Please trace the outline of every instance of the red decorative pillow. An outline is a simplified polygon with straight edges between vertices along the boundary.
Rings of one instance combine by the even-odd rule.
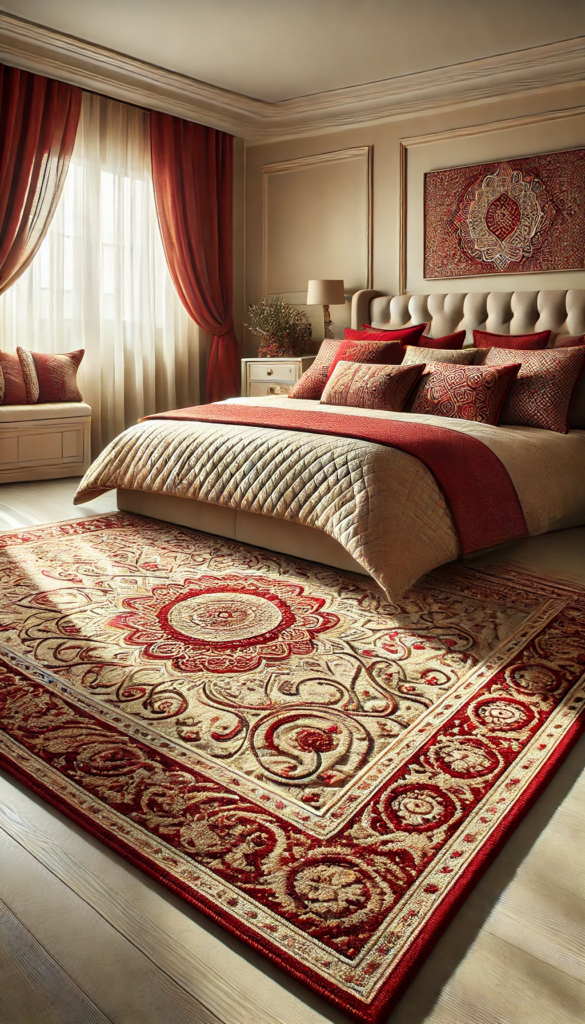
[[[17,354],[0,351],[0,370],[2,371],[4,382],[4,393],[1,401],[3,405],[22,404],[28,404],[27,392],[23,375],[21,364]]]
[[[578,336],[560,335],[555,338],[552,347],[555,348],[564,348],[585,345],[585,335]]]
[[[406,346],[402,365],[409,365],[423,363],[429,364],[439,362],[454,364],[478,364],[483,351],[469,347],[462,349],[441,349],[427,348],[420,345],[416,346]]]
[[[567,349],[523,352],[514,350],[494,349],[487,354],[484,366],[521,363],[519,372],[503,408],[501,419],[502,424],[533,426],[566,434],[572,422],[569,418],[573,395],[576,391],[585,360],[585,346]]]
[[[400,411],[423,370],[423,364],[410,366],[370,364],[340,361],[326,384],[321,400],[322,404],[348,406],[369,409],[379,409],[391,411]]]
[[[506,396],[519,368],[519,364],[504,366],[481,366],[457,364],[435,363],[425,375],[416,395],[412,408],[412,413],[427,414],[474,421],[496,425]]]
[[[524,335],[503,335],[475,330],[473,332],[475,348],[500,348],[514,350],[540,350],[547,347],[551,338],[551,331],[547,330],[542,332]]]
[[[84,354],[84,349],[62,354],[34,353],[19,347],[17,351],[21,364],[29,402],[47,403],[54,402],[80,402],[84,400],[77,386],[77,370]]]
[[[466,331],[462,330],[439,338],[432,338],[424,334],[421,337],[418,344],[434,349],[459,350],[463,348],[466,336]]]
[[[330,366],[327,380],[331,377],[338,362],[342,361],[366,364],[401,365],[405,349],[400,341],[376,341],[370,340],[360,342],[342,341]]]
[[[288,398],[312,400],[318,400],[322,393],[333,360],[341,343],[340,339],[325,339],[321,344],[315,359],[311,366],[302,375],[289,392]]]
[[[372,340],[387,341],[400,341],[404,344],[416,345],[428,324],[424,323],[418,325],[394,329],[374,328],[364,323],[361,331],[348,328],[344,329],[344,339],[358,341]]]

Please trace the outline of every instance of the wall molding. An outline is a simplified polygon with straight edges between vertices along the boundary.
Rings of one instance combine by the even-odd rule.
[[[251,145],[279,138],[291,138],[384,121],[391,121],[490,101],[500,96],[555,89],[581,82],[585,79],[585,36],[375,82],[277,102],[267,102],[234,93],[7,14],[0,11],[0,61],[60,79],[116,99],[159,110],[222,129],[245,139]]]
[[[267,164],[262,167],[262,279],[263,295],[270,297],[280,293],[288,302],[304,304],[306,300],[306,289],[301,292],[290,291],[285,289],[277,293],[270,290],[268,277],[269,257],[269,201],[268,184],[271,177],[278,175],[303,172],[313,167],[358,160],[363,161],[365,173],[364,179],[366,200],[365,237],[365,264],[363,270],[363,287],[371,288],[373,269],[373,145],[326,152]]]
[[[451,129],[424,135],[401,138],[399,145],[400,177],[399,182],[399,196],[400,216],[398,265],[399,269],[399,294],[409,294],[407,287],[407,256],[408,234],[407,209],[408,197],[408,151],[434,143],[485,136],[491,134],[546,123],[568,120],[585,115],[585,105],[572,108],[521,116],[480,125]],[[479,161],[475,159],[469,161],[469,166],[473,166],[479,162],[500,162],[499,158],[492,161]],[[459,281],[478,280],[472,276],[455,279]],[[567,149],[579,147],[567,145]],[[554,271],[540,273],[562,273]],[[545,148],[545,153],[550,151]],[[526,154],[532,156],[538,154]]]

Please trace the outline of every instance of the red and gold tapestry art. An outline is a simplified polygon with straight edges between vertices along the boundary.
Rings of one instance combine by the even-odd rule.
[[[426,279],[581,269],[585,266],[585,148],[524,158],[427,172],[424,181],[424,275]]]

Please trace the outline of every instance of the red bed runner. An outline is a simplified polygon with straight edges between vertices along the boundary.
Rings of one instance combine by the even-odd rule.
[[[341,415],[334,413],[230,404],[213,403],[151,415],[144,419],[190,420],[295,430],[354,438],[396,448],[419,459],[433,474],[447,500],[458,535],[463,555],[528,535],[525,519],[515,488],[506,469],[496,455],[478,439],[455,430],[407,421],[375,419],[357,415]]]

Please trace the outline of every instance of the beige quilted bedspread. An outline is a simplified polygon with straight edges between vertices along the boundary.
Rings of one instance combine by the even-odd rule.
[[[321,529],[335,539],[376,579],[392,599],[397,599],[410,584],[427,571],[458,556],[458,540],[449,511],[431,472],[413,456],[370,442],[281,429],[153,419],[136,425],[117,437],[93,463],[80,485],[74,502],[84,502],[111,488],[134,489],[202,500],[242,510],[276,517]],[[441,420],[437,417],[416,417],[442,427],[468,430],[494,450],[510,473],[522,505],[530,533],[540,533],[559,525],[585,523],[585,432],[575,431],[565,436],[531,428],[494,428],[483,425]],[[256,404],[271,403],[306,409],[309,403],[276,398],[237,401]],[[407,414],[368,413],[397,418],[413,418]]]

